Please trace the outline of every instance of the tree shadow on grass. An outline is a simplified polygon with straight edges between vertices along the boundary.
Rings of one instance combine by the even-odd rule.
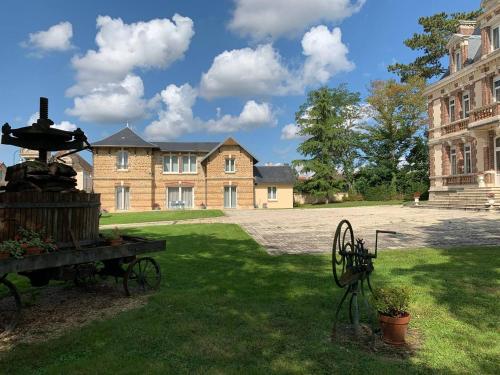
[[[161,289],[152,296],[147,306],[138,310],[128,311],[113,319],[97,323],[43,344],[20,347],[8,355],[1,368],[8,373],[31,373],[43,368],[50,373],[122,373],[138,368],[144,373],[262,373],[293,374],[316,373],[376,374],[457,372],[439,364],[434,367],[412,359],[396,361],[362,351],[352,343],[331,343],[330,338],[334,310],[343,292],[333,284],[329,257],[285,255],[277,257],[270,256],[236,225],[210,225],[155,227],[125,230],[129,234],[167,240],[167,250],[153,255],[161,265],[163,277]],[[347,321],[346,308],[341,314],[341,321]]]

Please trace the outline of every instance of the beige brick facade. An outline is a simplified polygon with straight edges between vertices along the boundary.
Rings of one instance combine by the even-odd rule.
[[[254,172],[256,159],[233,139],[230,138],[209,152],[183,151],[169,151],[146,143],[132,146],[102,146],[98,143],[94,145],[93,159],[94,169],[94,191],[101,194],[102,208],[114,213],[118,208],[117,200],[121,199],[116,189],[127,188],[128,202],[126,209],[130,211],[142,211],[154,209],[185,208],[198,209],[202,208],[219,209],[229,208],[242,209],[250,209],[256,206],[255,196],[256,192]],[[287,189],[291,192],[283,195],[275,205],[282,207],[293,207],[293,184],[289,183],[281,189]],[[178,171],[164,171],[164,161],[172,157],[177,159]],[[182,163],[183,157],[191,162],[196,158],[196,165],[194,169],[183,170]],[[127,168],[119,168],[118,164],[122,151],[127,153]],[[234,170],[226,170],[227,159],[234,160]],[[175,206],[179,200],[184,205],[180,207]],[[170,198],[175,197],[178,201]]]

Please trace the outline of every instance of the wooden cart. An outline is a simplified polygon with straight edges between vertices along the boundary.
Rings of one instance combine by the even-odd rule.
[[[165,250],[165,240],[146,240],[142,238],[123,236],[124,242],[118,246],[109,246],[104,241],[98,242],[92,246],[83,247],[79,249],[68,249],[41,255],[30,256],[20,259],[9,259],[0,261],[0,336],[16,327],[21,315],[21,298],[14,284],[7,279],[8,273],[16,273],[29,278],[33,286],[43,286],[48,284],[50,280],[61,280],[72,281],[79,285],[84,285],[93,281],[97,278],[112,277],[121,278],[126,295],[154,290],[159,287],[161,279],[160,267],[152,257],[137,257],[143,254]]]

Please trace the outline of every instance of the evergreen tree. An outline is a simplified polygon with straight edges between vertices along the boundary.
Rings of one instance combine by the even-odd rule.
[[[448,54],[446,45],[452,34],[456,33],[460,20],[474,20],[483,12],[479,10],[471,12],[447,14],[443,12],[427,17],[421,17],[418,22],[423,28],[423,33],[416,33],[410,38],[403,42],[406,46],[415,51],[422,51],[423,55],[419,56],[412,62],[408,64],[397,63],[389,66],[388,70],[397,74],[403,82],[407,81],[410,77],[417,76],[428,79],[441,75],[446,72],[446,68],[441,64],[441,59]]]
[[[350,92],[344,84],[334,88],[323,87],[308,93],[307,101],[301,106],[296,114],[296,122],[299,128],[298,134],[306,139],[298,146],[298,152],[303,155],[303,159],[293,161],[295,166],[300,166],[301,170],[312,175],[310,179],[304,182],[303,190],[328,199],[329,195],[344,189],[349,189],[353,184],[355,170],[359,156],[358,149],[359,136],[356,130],[357,121],[361,118],[360,97],[359,93]]]

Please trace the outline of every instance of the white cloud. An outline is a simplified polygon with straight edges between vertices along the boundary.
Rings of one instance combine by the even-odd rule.
[[[58,124],[55,124],[51,126],[52,128],[61,129],[59,130],[73,131],[77,129],[77,125],[74,124],[68,121],[62,121]],[[27,126],[31,126],[34,123],[36,123],[39,117],[39,112],[36,112],[31,115],[26,124]]]
[[[268,38],[277,38],[283,36],[296,36],[312,25],[322,22],[332,22],[337,23],[359,11],[367,0],[235,0],[236,7],[229,25],[230,29],[244,36],[249,36],[254,39],[261,40]]]
[[[141,78],[135,75],[128,74],[123,81],[116,83],[104,83],[94,88],[94,90],[83,96],[74,98],[74,107],[66,110],[66,114],[79,117],[80,120],[88,122],[111,123],[123,123],[136,120],[143,117],[147,106],[147,101],[143,98],[144,92],[144,86]]]
[[[248,101],[240,114],[236,116],[228,115],[220,116],[219,110],[217,118],[206,121],[194,116],[192,109],[196,101],[198,95],[197,91],[188,84],[185,84],[180,87],[172,84],[167,87],[161,93],[161,99],[166,108],[159,111],[159,118],[148,125],[145,130],[147,138],[156,141],[174,139],[180,137],[181,135],[196,132],[210,132],[214,133],[233,132],[243,130],[249,130],[268,125],[274,126],[276,122],[271,106],[267,103],[258,103],[254,101]]]
[[[255,49],[250,48],[238,49],[224,52],[216,56],[208,72],[204,73],[201,80],[200,88],[202,96],[206,98],[225,96],[270,95],[282,94],[290,91],[290,83],[291,77],[290,73],[281,61],[281,57],[271,44],[257,46]]]
[[[147,106],[143,97],[144,91],[142,80],[133,72],[137,69],[166,68],[175,61],[182,58],[189,47],[194,32],[193,21],[189,18],[175,14],[172,19],[154,19],[150,21],[125,24],[120,18],[114,19],[108,16],[98,16],[97,21],[98,31],[96,37],[97,50],[88,50],[84,56],[74,56],[71,63],[76,71],[76,84],[67,90],[67,95],[75,98],[74,108],[67,110],[71,115],[79,116],[82,121],[109,122],[121,122],[144,117]]]
[[[200,85],[201,95],[207,99],[230,96],[269,96],[301,94],[307,86],[327,83],[330,78],[336,74],[354,69],[354,64],[347,58],[348,48],[341,41],[342,34],[339,28],[335,28],[331,31],[325,26],[321,25],[310,29],[304,36],[302,40],[303,54],[305,58],[304,64],[297,69],[292,70],[285,66],[280,55],[271,44],[259,45],[255,49],[247,48],[236,50],[226,51],[215,57],[211,67],[202,76]]]
[[[281,139],[286,140],[299,139],[303,137],[298,134],[299,129],[298,125],[292,123],[292,124],[285,125],[282,129],[281,134]]]
[[[77,129],[77,126],[74,124],[68,121],[62,121],[62,122],[58,124],[55,124],[51,127],[58,129],[68,131],[73,131]]]
[[[347,59],[348,49],[342,42],[342,34],[340,28],[335,28],[330,32],[326,26],[322,25],[312,28],[304,36],[302,40],[303,54],[307,57],[303,69],[303,80],[306,85],[318,83],[325,84],[333,76],[340,72],[347,72],[354,69],[354,64]]]
[[[72,24],[66,21],[52,26],[47,30],[29,34],[29,40],[20,44],[24,47],[30,48],[36,51],[40,57],[44,52],[59,51],[66,51],[72,48],[71,39],[73,35]]]

